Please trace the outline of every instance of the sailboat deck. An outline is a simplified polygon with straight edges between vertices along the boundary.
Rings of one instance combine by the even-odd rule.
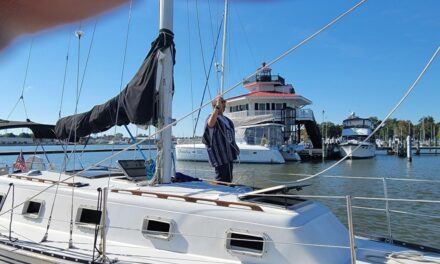
[[[196,181],[154,185],[153,186],[145,185],[144,182],[138,182],[129,180],[124,176],[120,176],[102,177],[85,177],[77,176],[51,171],[43,171],[42,175],[33,176],[29,176],[25,173],[20,173],[10,174],[8,177],[22,183],[37,184],[44,188],[57,185],[71,189],[74,185],[76,192],[96,192],[97,188],[102,188],[108,187],[110,193],[133,196],[134,199],[139,196],[143,196],[153,198],[175,200],[190,203],[200,203],[225,207],[239,208],[245,210],[264,211],[263,207],[254,203],[240,201],[238,197],[241,194],[252,191],[251,187],[218,184],[214,181]],[[279,208],[281,212],[287,212],[283,209]],[[269,210],[274,210],[271,205]]]

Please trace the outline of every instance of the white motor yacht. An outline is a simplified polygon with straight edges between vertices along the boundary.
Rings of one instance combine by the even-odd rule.
[[[340,145],[341,153],[344,156],[348,155],[348,157],[354,159],[367,158],[371,158],[375,156],[376,146],[374,139],[364,140],[369,136],[373,130],[373,124],[371,120],[357,117],[353,112],[348,118],[343,121],[343,125],[342,138]]]

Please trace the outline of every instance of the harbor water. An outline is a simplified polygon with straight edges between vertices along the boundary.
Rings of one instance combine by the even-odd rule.
[[[293,191],[289,194],[295,194],[319,196],[331,196],[325,198],[319,197],[307,199],[318,200],[330,207],[343,223],[347,223],[346,195],[351,195],[353,199],[353,220],[355,233],[362,236],[383,237],[404,241],[440,248],[440,154],[425,154],[418,156],[413,156],[413,161],[409,162],[404,158],[386,155],[386,152],[378,151],[375,158],[359,160],[347,160],[321,175],[303,183],[311,185],[305,187],[299,192]],[[322,171],[338,161],[308,161],[273,165],[265,164],[234,164],[234,181],[246,185],[262,188],[283,184],[287,184]],[[117,152],[112,150],[126,147],[126,145],[92,145],[86,147],[87,150],[107,148],[108,152],[82,152],[83,146],[69,146],[69,150],[76,148],[77,155],[69,155],[67,169],[87,167],[106,158],[111,154]],[[191,176],[213,179],[215,174],[207,162],[184,162],[178,161],[176,165],[176,170]],[[117,159],[138,159],[143,157],[136,151],[127,151],[107,160],[100,165],[107,166],[117,166]],[[1,146],[0,152],[9,151],[34,151],[36,146]],[[64,154],[48,154],[47,158],[59,168],[63,167]],[[0,165],[13,163],[18,156],[0,156]],[[144,151],[145,157],[154,159],[156,152],[152,149]],[[370,198],[383,198],[387,195],[391,199],[397,199],[388,202],[388,216],[386,202],[382,200],[375,200]],[[60,150],[61,146],[44,146],[45,150]]]

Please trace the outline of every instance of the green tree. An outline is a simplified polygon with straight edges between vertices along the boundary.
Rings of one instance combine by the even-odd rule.
[[[377,118],[379,117],[373,116],[368,118],[372,121],[372,123],[374,128],[375,128],[381,124],[379,123],[383,122]]]
[[[411,133],[410,128],[411,130],[412,125],[411,121],[407,120],[398,120],[395,125],[395,135],[397,134],[398,136],[402,138],[406,138]]]
[[[380,129],[383,131],[384,139],[385,140],[387,140],[394,137],[395,133],[395,127],[397,123],[397,119],[396,118],[392,118],[385,121],[384,126]]]
[[[336,138],[341,136],[342,130],[342,125],[337,125],[331,122],[325,122],[320,124],[320,131],[323,137],[327,136],[327,138]]]
[[[440,123],[437,123],[435,127],[436,129],[436,138],[439,139],[440,139]]]
[[[433,117],[431,116],[426,116],[419,119],[419,122],[418,127],[420,132],[421,138],[421,140],[432,139],[433,139],[434,135],[434,131],[435,121]]]
[[[33,136],[33,134],[27,133],[22,132],[22,133],[19,134],[18,137],[25,138],[32,138]]]

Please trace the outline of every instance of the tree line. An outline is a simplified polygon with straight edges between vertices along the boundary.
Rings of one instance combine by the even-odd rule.
[[[13,138],[17,137],[24,138],[32,138],[33,136],[33,134],[31,133],[21,133],[17,135],[16,135],[13,133],[6,133],[1,135],[0,136],[1,137],[6,137]]]

